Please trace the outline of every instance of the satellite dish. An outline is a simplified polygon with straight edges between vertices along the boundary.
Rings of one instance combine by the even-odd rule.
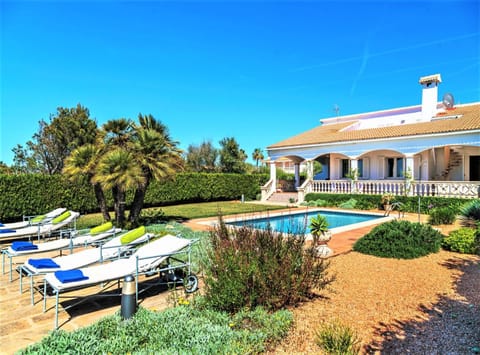
[[[454,98],[452,94],[448,93],[446,93],[443,97],[443,98],[442,102],[444,106],[448,109],[453,107],[454,105]]]

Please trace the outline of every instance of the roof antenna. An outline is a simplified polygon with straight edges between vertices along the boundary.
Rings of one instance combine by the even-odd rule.
[[[337,104],[334,104],[333,110],[336,114],[337,118],[339,116],[340,108]]]
[[[453,109],[454,105],[454,98],[452,94],[450,93],[446,93],[443,97],[443,98],[442,102],[444,106],[445,106],[447,110],[452,109]]]

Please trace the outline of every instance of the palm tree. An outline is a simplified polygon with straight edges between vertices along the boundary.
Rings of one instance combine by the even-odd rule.
[[[146,115],[141,115],[143,114],[139,113],[138,117],[140,125],[141,128],[146,129],[150,129],[156,131],[161,134],[166,136],[168,141],[170,139],[168,132],[168,129],[164,124],[157,120],[150,114]]]
[[[113,195],[115,215],[117,226],[123,227],[125,223],[126,200],[126,191],[134,191],[134,196],[129,217],[129,221],[133,224],[137,224],[142,209],[147,188],[153,179],[164,180],[173,176],[175,172],[183,167],[182,152],[177,146],[178,142],[173,141],[169,135],[167,127],[150,115],[144,116],[140,114],[139,119],[140,125],[135,125],[131,120],[125,119],[111,120],[104,124],[99,132],[95,146],[91,145],[78,150],[68,158],[68,168],[64,171],[72,177],[80,173],[87,174],[96,191],[96,196],[105,218],[108,214],[103,193],[104,189],[110,189]]]
[[[126,211],[125,201],[126,191],[130,189],[135,189],[145,183],[145,179],[142,173],[142,168],[138,165],[133,153],[125,149],[117,147],[107,152],[103,155],[98,163],[93,181],[100,184],[105,189],[111,189],[114,201],[114,207],[117,226],[123,227],[125,223],[125,209]]]
[[[93,185],[95,196],[103,217],[105,221],[110,221],[111,218],[108,212],[106,200],[103,189],[99,183],[92,180],[95,174],[96,165],[96,161],[100,153],[100,149],[92,144],[86,144],[72,151],[70,155],[65,160],[63,172],[71,181],[79,180],[81,177],[86,176],[89,182]]]
[[[260,148],[256,148],[252,154],[252,159],[256,161],[256,168],[258,171],[258,167],[259,161],[264,159],[264,156],[262,150]]]
[[[105,145],[110,146],[126,147],[129,141],[134,128],[133,122],[129,119],[123,118],[119,118],[121,119],[110,120],[103,124],[101,131],[99,136]]]
[[[167,127],[150,115],[146,116],[139,115],[140,126],[136,127],[132,140],[132,148],[136,162],[141,169],[144,182],[138,185],[136,189],[129,217],[129,221],[133,224],[137,223],[142,209],[146,192],[150,182],[154,179],[160,181],[171,178],[179,170],[183,167],[183,161],[181,157],[182,151],[176,147],[177,142],[171,140]]]

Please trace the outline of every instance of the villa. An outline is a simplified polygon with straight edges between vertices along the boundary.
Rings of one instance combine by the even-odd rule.
[[[281,161],[289,160],[294,167],[295,180],[294,187],[296,201],[302,202],[306,194],[312,192],[381,194],[387,192],[413,195],[474,198],[479,197],[480,181],[480,102],[459,105],[455,105],[452,94],[445,94],[442,101],[438,103],[438,86],[441,82],[440,73],[420,78],[419,82],[423,88],[421,105],[321,119],[321,125],[266,147],[270,166],[270,179],[262,188],[262,200],[274,200],[279,190],[276,177],[276,165]],[[319,161],[323,168],[320,174],[313,175],[313,161]],[[300,181],[300,166],[305,166],[307,174],[305,181]]]

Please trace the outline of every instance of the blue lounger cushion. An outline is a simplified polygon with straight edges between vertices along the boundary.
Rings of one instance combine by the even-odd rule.
[[[30,259],[29,258],[28,263],[36,268],[57,268],[61,267],[52,260],[53,259],[48,258],[45,258],[41,259]]]
[[[4,227],[4,223],[3,225],[0,221],[0,227]]]
[[[57,279],[61,282],[64,283],[80,281],[89,279],[88,278],[88,277],[83,274],[81,270],[75,269],[71,270],[64,270],[56,271],[54,274]]]
[[[14,241],[11,246],[11,249],[15,251],[23,251],[34,250],[38,249],[38,246],[30,242],[22,241]]]
[[[15,233],[16,231],[17,230],[7,229],[2,229],[1,228],[0,233]]]

